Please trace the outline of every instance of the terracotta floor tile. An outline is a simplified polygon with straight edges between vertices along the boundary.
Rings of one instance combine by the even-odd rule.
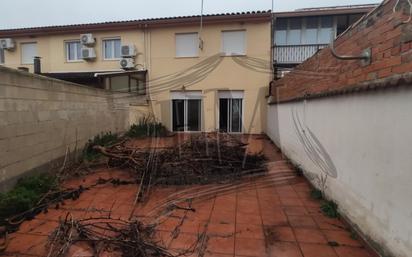
[[[257,197],[255,201],[251,201],[247,200],[248,201],[242,200],[238,200],[237,207],[237,212],[245,213],[250,214],[256,214],[260,213],[260,208],[257,199]]]
[[[326,244],[327,242],[326,238],[325,237],[321,231],[317,229],[301,228],[294,228],[295,235],[298,242],[307,243],[315,243]]]
[[[13,253],[24,253],[33,255],[44,256],[46,252],[46,246],[48,238],[47,236],[36,235],[24,234],[14,234],[10,239],[9,243],[6,249],[6,252]]]
[[[179,228],[180,232],[188,233],[197,234],[201,233],[205,231],[205,227],[207,223],[205,221],[201,221],[197,220],[196,221],[185,219],[183,223]]]
[[[236,223],[245,223],[250,224],[261,225],[262,223],[262,219],[260,215],[259,214],[255,214],[241,213],[238,212],[236,215]]]
[[[305,207],[293,206],[287,206],[283,208],[283,209],[286,215],[308,215],[309,213]]]
[[[304,206],[304,205],[300,198],[294,197],[296,198],[288,197],[280,197],[281,204],[285,206]]]
[[[236,214],[235,211],[219,211],[213,210],[212,214],[210,218],[210,221],[214,223],[235,223]]]
[[[323,215],[312,215],[313,218],[319,227],[320,229],[333,230],[344,230],[346,229],[346,225],[338,219],[336,218],[330,218]]]
[[[300,246],[303,253],[304,257],[337,257],[336,253],[335,252],[332,247],[328,246],[329,245],[316,244],[300,243]]]
[[[204,256],[205,257],[233,257],[233,254],[222,254],[216,253],[206,252]]]
[[[183,250],[192,249],[196,246],[198,240],[198,236],[194,234],[184,233],[179,233],[177,237],[172,239],[170,244],[169,247],[169,248],[174,249],[179,249]]]
[[[370,253],[366,250],[362,248],[356,247],[343,246],[339,246],[334,248],[336,252],[339,257],[372,257],[376,255]]]
[[[264,239],[265,237],[263,231],[262,225],[247,224],[241,223],[236,223],[236,238],[243,238],[260,239]]]
[[[235,231],[235,224],[233,223],[228,224],[214,223],[209,223],[207,227],[207,233],[211,236],[233,236]]]
[[[323,232],[325,235],[328,241],[333,241],[339,243],[339,245],[356,246],[361,246],[361,244],[359,241],[355,240],[350,237],[350,233],[348,231],[336,230],[323,230]]]
[[[271,245],[268,248],[269,257],[303,257],[299,248],[297,244],[296,243],[288,242],[276,242]]]
[[[172,235],[171,232],[161,231],[156,231],[154,235],[154,239],[156,243],[157,242],[162,246],[166,248],[168,247],[172,239]]]
[[[234,237],[210,237],[207,245],[207,249],[208,251],[213,253],[234,254],[234,247],[235,241]]]
[[[265,244],[264,240],[259,239],[241,238],[236,238],[235,243],[235,255],[244,256],[262,257],[267,256]]]
[[[288,224],[288,221],[286,215],[282,212],[274,212],[276,213],[268,214],[262,214],[262,221],[264,225],[285,226],[289,225]]]
[[[311,216],[292,215],[291,214],[288,218],[289,222],[292,227],[301,227],[314,228],[318,228],[315,222],[312,218]]]
[[[161,221],[159,225],[157,225],[156,230],[163,231],[169,231],[169,232],[173,231],[180,222],[180,220],[178,219],[172,218],[168,218],[166,219]]]
[[[288,226],[264,226],[264,231],[267,242],[271,244],[278,241],[285,242],[296,242],[296,238],[295,237],[292,228]]]

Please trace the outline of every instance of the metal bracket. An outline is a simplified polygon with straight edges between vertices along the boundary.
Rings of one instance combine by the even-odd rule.
[[[372,54],[371,48],[368,48],[363,50],[361,55],[357,56],[349,56],[341,55],[337,54],[335,49],[334,46],[334,42],[332,42],[330,46],[331,52],[334,57],[341,60],[361,60],[361,62],[362,66],[366,66],[371,64],[371,60]]]

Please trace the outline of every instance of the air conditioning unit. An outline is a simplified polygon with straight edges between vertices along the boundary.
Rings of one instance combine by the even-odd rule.
[[[9,38],[3,38],[1,39],[0,40],[0,47],[1,49],[12,50],[15,48],[15,43],[13,39]]]
[[[86,47],[88,48],[83,48],[81,49],[82,59],[87,60],[92,60],[96,58],[96,54],[94,48]]]
[[[136,56],[136,47],[134,45],[128,44],[130,45],[122,45],[121,48],[121,53],[122,57],[132,57]]]
[[[120,64],[121,68],[126,69],[124,70],[130,69],[134,69],[135,67],[134,59],[132,58],[124,58],[120,60]]]
[[[91,46],[95,44],[95,37],[94,39],[93,34],[89,33],[87,34],[81,34],[80,36],[80,40],[82,45]]]

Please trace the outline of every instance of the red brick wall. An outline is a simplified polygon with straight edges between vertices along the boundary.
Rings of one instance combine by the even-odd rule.
[[[393,10],[396,0],[387,0],[379,7],[370,13],[359,22],[354,24],[348,31],[340,36],[334,43],[336,51],[339,55],[360,55],[364,49],[371,48],[372,52],[371,64],[363,67],[360,60],[340,60],[332,56],[330,48],[323,49],[305,62],[300,65],[292,72],[286,75],[282,79],[272,82],[271,93],[275,102],[284,102],[310,96],[322,95],[332,92],[354,88],[368,81],[372,81],[412,71],[412,21],[403,24],[409,17],[409,6],[406,0],[401,0],[394,14]]]

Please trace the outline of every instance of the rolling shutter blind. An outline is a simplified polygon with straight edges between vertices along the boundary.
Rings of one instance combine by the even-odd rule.
[[[246,53],[245,49],[246,47],[246,31],[223,31],[222,33],[223,49],[222,49],[224,54],[227,55],[245,55]]]
[[[21,44],[21,52],[22,64],[33,64],[34,62],[34,57],[37,56],[37,44],[35,43],[25,43]]]
[[[184,34],[176,34],[176,57],[197,57],[198,55],[198,34],[196,33],[186,33]]]

